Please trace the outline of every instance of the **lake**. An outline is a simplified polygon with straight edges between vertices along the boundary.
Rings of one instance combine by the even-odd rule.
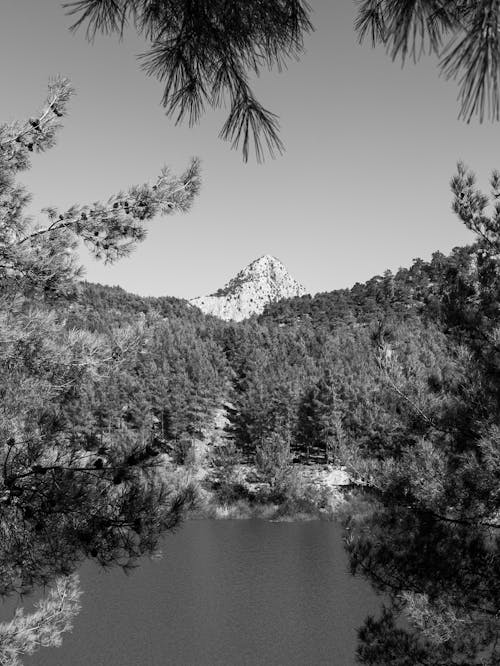
[[[26,666],[104,666],[289,665],[312,666],[316,665],[350,666],[355,664],[356,631],[368,613],[377,613],[381,603],[365,580],[349,576],[339,526],[328,522],[273,523],[257,520],[221,521],[198,520],[187,522],[179,531],[165,538],[163,560],[145,561],[132,575],[126,576],[121,570],[103,571],[90,564],[82,568],[83,607],[71,634],[66,634],[61,648],[43,649],[25,660]]]

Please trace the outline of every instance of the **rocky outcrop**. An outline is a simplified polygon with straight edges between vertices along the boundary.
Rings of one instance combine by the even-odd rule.
[[[213,315],[225,320],[241,321],[254,314],[258,314],[262,312],[266,304],[286,298],[290,298],[303,295],[307,292],[304,287],[291,277],[284,265],[276,258],[270,255],[264,255],[250,264],[240,272],[221,289],[213,294],[192,299],[190,303],[201,309],[204,313]]]

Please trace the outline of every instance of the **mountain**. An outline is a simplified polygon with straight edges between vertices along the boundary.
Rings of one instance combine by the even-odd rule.
[[[303,295],[307,292],[304,287],[291,277],[284,265],[276,257],[265,255],[251,263],[242,270],[223,287],[213,294],[199,297],[190,300],[191,304],[201,309],[204,313],[213,315],[225,320],[241,321],[255,314],[260,314],[267,304],[284,299]]]

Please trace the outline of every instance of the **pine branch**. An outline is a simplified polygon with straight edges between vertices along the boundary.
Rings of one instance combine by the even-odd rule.
[[[296,59],[303,53],[303,37],[312,30],[309,4],[304,0],[262,0],[257,3],[244,0],[212,0],[208,2],[175,1],[151,2],[147,0],[78,0],[64,5],[70,15],[79,16],[71,29],[76,30],[86,25],[86,36],[91,42],[98,32],[115,33],[122,37],[125,26],[131,23],[151,44],[150,50],[140,56],[141,64],[147,75],[154,76],[164,83],[162,104],[177,123],[187,119],[190,125],[197,123],[207,107],[217,108],[228,101],[230,112],[220,134],[221,138],[231,141],[233,148],[242,145],[244,161],[248,160],[252,136],[257,159],[262,161],[266,149],[271,155],[284,151],[278,132],[277,118],[257,101],[248,83],[250,75],[258,75],[264,67],[280,71],[290,59]]]
[[[485,117],[498,121],[500,117],[499,81],[500,73],[500,6],[498,0],[480,0],[470,14],[470,18],[461,37],[457,36],[447,47],[440,64],[442,70],[447,78],[459,79],[461,107],[459,116],[468,122],[476,114],[481,123]]]
[[[62,641],[62,634],[72,630],[74,617],[78,614],[81,607],[80,601],[81,591],[77,574],[67,577],[62,577],[57,579],[46,597],[36,604],[38,609],[26,616],[21,608],[17,610],[13,619],[8,623],[0,623],[0,662],[12,666],[21,666],[20,656],[33,654],[39,647],[59,646]]]
[[[90,206],[73,206],[64,213],[58,214],[55,208],[45,209],[52,221],[48,226],[35,230],[13,243],[13,246],[18,247],[38,241],[41,237],[53,235],[63,231],[69,231],[82,239],[97,258],[104,258],[107,263],[117,260],[130,252],[135,244],[145,238],[144,222],[149,221],[159,214],[168,215],[177,212],[188,212],[200,187],[200,168],[198,159],[193,159],[187,170],[179,177],[172,176],[166,167],[152,186],[147,184],[131,187],[126,194],[120,193],[111,197],[106,204],[96,203]]]
[[[409,54],[415,62],[426,52],[437,54],[440,58],[439,67],[446,78],[458,80],[460,99],[459,117],[468,122],[476,115],[481,122],[486,118],[496,121],[500,119],[500,3],[496,0],[361,0],[355,25],[361,43],[370,33],[372,45],[382,44],[393,59],[400,57],[404,65]]]
[[[29,153],[38,152],[43,152],[54,145],[57,131],[61,126],[60,119],[66,115],[68,103],[74,93],[69,79],[62,77],[57,77],[49,82],[47,97],[39,114],[21,123],[0,126],[0,158],[6,161],[5,167],[14,171],[29,168]]]

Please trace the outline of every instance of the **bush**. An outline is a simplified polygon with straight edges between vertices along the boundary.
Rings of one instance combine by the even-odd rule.
[[[285,482],[286,477],[290,473],[292,457],[290,450],[290,442],[276,433],[272,433],[263,439],[256,447],[255,461],[258,471],[266,482],[269,483],[272,492],[277,491],[279,494],[279,489]]]

